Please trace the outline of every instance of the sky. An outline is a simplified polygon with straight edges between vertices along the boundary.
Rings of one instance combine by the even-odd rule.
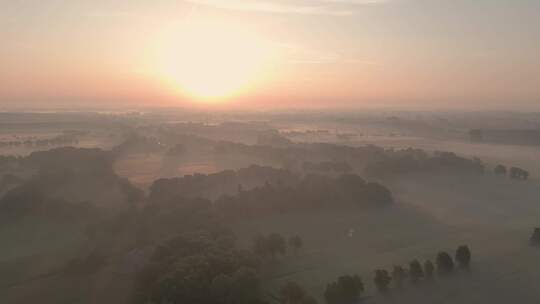
[[[0,2],[0,106],[27,106],[43,108],[57,106],[84,106],[99,107],[213,105],[223,107],[277,108],[282,107],[376,107],[380,106],[500,109],[528,110],[540,108],[540,1],[531,0],[161,0],[106,1],[102,0],[12,0]]]

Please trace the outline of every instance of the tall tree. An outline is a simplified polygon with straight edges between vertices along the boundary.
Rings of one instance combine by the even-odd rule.
[[[450,255],[446,252],[439,252],[436,259],[437,269],[438,273],[442,275],[446,275],[452,272],[454,268],[454,263]]]
[[[255,254],[262,257],[266,257],[266,256],[270,255],[270,251],[268,239],[263,235],[259,235],[255,237],[254,242],[254,246],[253,250]]]
[[[271,256],[274,257],[279,254],[283,256],[286,252],[286,244],[285,240],[282,235],[275,233],[268,235],[268,248],[269,246]]]
[[[306,296],[302,302],[302,304],[317,304],[317,303],[316,299],[310,296]]]
[[[471,253],[469,247],[466,245],[462,245],[457,248],[455,256],[456,261],[457,261],[462,268],[468,268],[470,265],[471,257]]]
[[[296,283],[292,282],[290,282],[281,288],[280,293],[281,303],[286,304],[301,304],[305,298],[306,294],[303,288]]]
[[[331,283],[327,285],[324,295],[327,304],[357,304],[364,289],[364,286],[361,278],[357,275],[352,276],[346,275],[338,278],[336,282]]]
[[[410,263],[409,268],[410,266],[410,277],[412,282],[415,283],[419,281],[420,279],[424,277],[424,272],[420,263],[418,260],[414,260]]]
[[[377,269],[375,272],[374,282],[378,291],[382,293],[386,293],[389,289],[389,285],[392,279],[388,273],[388,271],[381,269]]]
[[[405,269],[402,266],[396,265],[393,268],[392,273],[392,277],[394,284],[395,287],[397,288],[401,288],[406,277],[407,277],[407,273]]]
[[[428,260],[424,262],[424,269],[425,275],[427,279],[432,279],[433,277],[434,270],[435,268],[433,263],[429,260]]]
[[[498,165],[494,168],[494,173],[497,175],[506,175],[507,173],[507,168],[504,166],[500,164]]]
[[[529,241],[531,246],[540,246],[540,228],[536,227],[538,228],[535,228],[532,235],[531,236]]]
[[[295,253],[297,253],[303,246],[303,241],[301,237],[297,235],[296,236],[290,237],[288,241],[289,247],[292,248]]]

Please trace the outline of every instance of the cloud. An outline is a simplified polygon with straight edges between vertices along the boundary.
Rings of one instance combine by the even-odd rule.
[[[344,16],[354,14],[354,10],[351,6],[361,5],[378,4],[387,2],[390,0],[327,0],[307,1],[291,0],[287,1],[269,0],[185,0],[194,4],[207,6],[221,9],[270,13],[291,14],[320,15],[329,15]]]

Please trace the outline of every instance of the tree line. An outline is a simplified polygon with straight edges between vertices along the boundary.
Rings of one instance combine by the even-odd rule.
[[[295,212],[325,208],[362,207],[360,208],[381,207],[391,205],[394,200],[391,192],[383,185],[373,182],[367,182],[358,175],[346,174],[336,178],[318,175],[308,175],[301,179],[297,184],[289,186],[278,184],[265,183],[264,185],[247,190],[240,189],[236,195],[226,195],[221,197],[214,202],[215,207],[221,215],[230,218],[246,217],[269,214]]]
[[[530,173],[522,168],[516,167],[507,168],[507,167],[501,164],[498,164],[494,169],[494,174],[497,175],[507,176],[512,179],[519,180],[528,180]]]
[[[258,235],[254,240],[254,244],[253,249],[254,253],[263,258],[269,257],[274,258],[279,255],[285,255],[287,251],[292,252],[296,254],[299,250],[303,248],[303,241],[301,237],[297,235],[289,237],[287,240],[281,234],[273,233],[266,236],[264,235]]]
[[[462,245],[457,248],[455,254],[455,262],[447,252],[443,251],[437,253],[435,265],[431,260],[427,260],[422,264],[419,260],[415,259],[409,263],[409,268],[406,269],[400,265],[395,265],[391,273],[384,269],[379,269],[375,270],[374,282],[378,291],[382,293],[386,293],[390,290],[391,286],[390,284],[393,282],[393,287],[398,289],[402,288],[407,280],[412,284],[416,284],[423,280],[432,280],[436,274],[442,277],[449,275],[454,271],[456,264],[463,269],[469,269],[471,260],[471,251],[467,245]]]
[[[448,253],[444,251],[439,252],[436,257],[435,264],[431,260],[426,260],[423,264],[417,259],[410,262],[408,269],[400,265],[395,265],[391,272],[384,269],[376,269],[374,272],[374,284],[378,292],[382,294],[387,294],[392,288],[401,289],[408,280],[412,284],[418,284],[423,280],[433,280],[435,276],[446,277],[453,273],[456,267],[463,269],[469,269],[471,261],[471,251],[467,245],[462,245],[457,248],[455,253],[454,260]],[[339,277],[334,281],[327,284],[324,293],[324,300],[326,304],[356,304],[362,302],[362,297],[365,291],[365,286],[360,276],[347,274]],[[317,303],[315,299],[311,297],[297,284],[293,282],[289,282],[281,289],[279,301],[286,304],[313,304]]]
[[[443,172],[447,174],[455,174],[478,175],[484,174],[485,168],[484,164],[477,158],[470,159],[459,156],[452,152],[436,152],[430,154],[423,150],[409,148],[409,149],[393,151],[395,150],[387,151],[382,158],[367,165],[365,171],[368,176],[389,177],[403,174],[418,173],[439,173]]]

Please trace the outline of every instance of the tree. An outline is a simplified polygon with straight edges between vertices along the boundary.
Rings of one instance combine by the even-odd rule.
[[[379,269],[375,271],[374,283],[378,291],[382,293],[386,293],[389,289],[389,285],[392,279],[388,273],[388,271],[381,269]]]
[[[299,284],[293,282],[289,282],[283,287],[282,287],[280,291],[281,303],[286,304],[298,304],[302,303],[306,296],[306,294],[302,287],[298,285]]]
[[[498,165],[494,168],[494,173],[497,175],[506,175],[507,173],[507,168],[504,166],[500,164]]]
[[[277,254],[284,255],[286,252],[286,244],[285,239],[281,235],[274,233],[266,237],[262,235],[257,236],[254,240],[254,250],[255,254],[263,257],[270,256],[274,259]]]
[[[389,189],[382,185],[374,182],[369,182],[364,187],[364,195],[368,202],[376,206],[391,205],[394,201],[392,194]]]
[[[450,274],[453,270],[454,266],[454,263],[450,255],[446,252],[439,252],[437,256],[436,262],[437,266],[437,270],[439,274],[444,275]]]
[[[176,144],[176,145],[169,149],[167,153],[167,156],[175,157],[178,156],[182,156],[186,153],[186,149],[184,145],[180,144]]]
[[[540,228],[535,228],[532,235],[531,236],[529,241],[531,246],[540,246]]]
[[[469,131],[469,136],[470,134],[471,141],[475,142],[479,142],[483,141],[483,131],[480,129],[473,129]]]
[[[327,285],[324,295],[327,304],[354,304],[358,302],[363,291],[364,291],[364,286],[361,278],[357,275],[352,276],[348,275],[338,277],[338,280]]]
[[[427,279],[431,279],[433,278],[434,268],[435,268],[433,264],[430,260],[426,260],[428,261],[425,261],[424,266],[425,275]]]
[[[215,233],[214,232],[188,232],[172,239],[157,247],[150,261],[141,272],[137,274],[136,286],[133,303],[188,303],[239,304],[248,304],[261,303],[260,283],[256,258],[249,253],[236,250],[234,244],[230,244],[225,240],[230,236],[221,232]]]
[[[288,241],[289,245],[289,247],[291,247],[295,253],[303,247],[303,241],[301,237],[297,235],[297,236],[290,237]]]
[[[284,238],[280,234],[274,233],[269,235],[267,239],[271,257],[275,257],[277,254],[284,255],[286,252],[286,243]]]
[[[457,248],[455,256],[456,261],[459,263],[462,268],[467,268],[470,266],[471,254],[469,247],[466,245],[462,245]]]
[[[520,180],[527,180],[529,177],[529,172],[523,169],[516,167],[512,167],[510,170],[510,178]]]
[[[305,297],[302,303],[303,304],[317,304],[317,303],[316,299],[310,296],[306,296],[308,297]]]
[[[296,283],[292,282],[289,282],[281,289],[280,294],[281,304],[317,304],[317,302],[314,298],[307,295],[303,288]]]
[[[259,235],[255,237],[254,242],[254,248],[253,250],[255,254],[259,256],[264,257],[270,254],[270,250],[268,245],[269,243],[266,237],[262,235]]]
[[[424,277],[424,272],[420,263],[418,260],[413,260],[410,264],[410,277],[412,282],[415,283],[419,280]]]
[[[396,288],[400,288],[403,286],[403,282],[407,276],[407,274],[405,270],[402,266],[397,265],[393,267],[392,276],[393,282],[394,280],[394,285]]]

